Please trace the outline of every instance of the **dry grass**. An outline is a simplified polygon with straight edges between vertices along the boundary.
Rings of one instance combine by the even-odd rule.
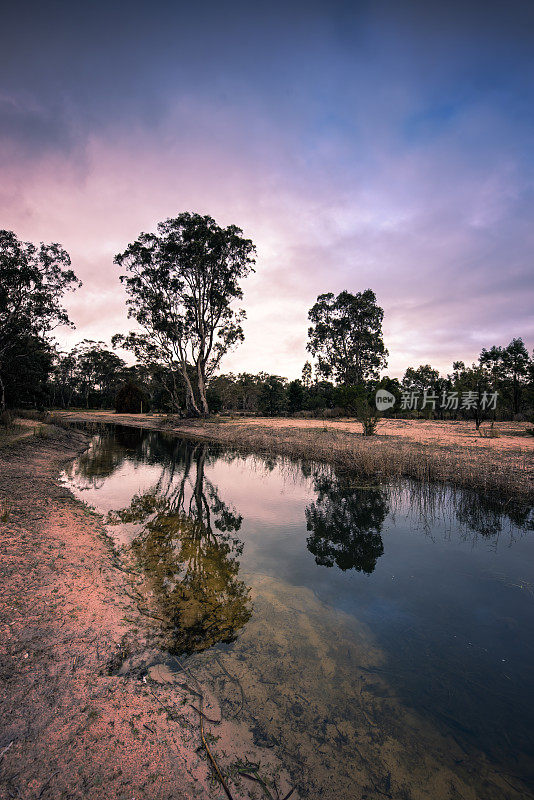
[[[202,421],[182,420],[176,417],[137,415],[119,415],[108,412],[64,413],[69,420],[103,422],[166,430],[180,436],[217,442],[242,451],[284,455],[326,462],[359,472],[362,476],[409,477],[425,482],[434,481],[506,495],[518,495],[528,500],[534,496],[534,437],[529,436],[525,423],[498,423],[492,435],[479,434],[472,422],[405,420],[388,419],[380,422],[377,435],[364,437],[360,424],[353,420],[325,421],[290,418],[242,418],[233,420],[218,418]]]
[[[8,501],[0,500],[0,523],[6,524],[10,520],[11,505]]]
[[[505,457],[498,451],[483,451],[475,447],[416,443],[383,436],[365,437],[333,429],[315,428],[267,428],[250,424],[214,429],[214,425],[202,431],[205,437],[250,451],[272,454],[276,453],[314,460],[325,461],[357,472],[366,477],[409,477],[425,482],[431,481],[448,482],[461,486],[480,489],[487,492],[496,491],[507,494],[533,495],[532,458],[527,452],[507,453]]]

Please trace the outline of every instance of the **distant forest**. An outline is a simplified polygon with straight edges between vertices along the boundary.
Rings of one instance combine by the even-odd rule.
[[[521,338],[483,349],[476,363],[452,362],[450,374],[442,376],[428,364],[408,367],[401,380],[386,376],[388,354],[382,336],[383,313],[372,290],[321,294],[309,311],[308,357],[299,380],[265,373],[223,374],[220,367],[223,356],[243,341],[242,281],[254,269],[255,247],[236,226],[220,228],[211,217],[185,213],[159,224],[157,233],[143,234],[114,260],[124,273],[119,277],[126,289],[129,315],[136,327],[127,335],[117,334],[110,344],[85,339],[69,352],[59,352],[52,333],[60,324],[73,327],[63,306],[64,294],[81,286],[72,269],[69,256],[59,244],[39,245],[20,241],[12,231],[0,230],[0,409],[113,409],[132,412],[147,411],[194,416],[219,413],[332,417],[346,415],[360,417],[372,412],[378,388],[389,392],[396,401],[382,413],[397,416],[466,419],[510,419],[534,421],[534,353],[530,355]],[[133,353],[136,363],[131,367],[115,352],[119,348]]]

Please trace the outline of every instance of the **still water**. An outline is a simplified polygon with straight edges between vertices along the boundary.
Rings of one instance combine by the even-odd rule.
[[[76,495],[106,516],[110,534],[143,579],[146,606],[158,620],[158,644],[210,678],[226,714],[246,722],[256,744],[274,751],[290,772],[301,797],[344,798],[534,798],[534,522],[531,510],[448,487],[424,487],[408,481],[380,485],[318,463],[243,455],[211,445],[184,441],[164,434],[117,426],[96,432],[89,450],[70,465],[63,478]],[[225,674],[239,676],[238,689],[220,673],[223,658]]]

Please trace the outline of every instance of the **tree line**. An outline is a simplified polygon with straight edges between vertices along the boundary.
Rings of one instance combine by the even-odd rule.
[[[288,414],[333,416],[347,414],[363,417],[371,415],[376,391],[382,388],[394,401],[385,414],[473,418],[478,426],[483,418],[529,418],[534,409],[534,360],[519,337],[504,345],[483,349],[476,363],[453,362],[450,374],[443,376],[429,364],[408,368],[401,380],[383,375],[388,357],[382,334],[383,313],[372,290],[321,294],[310,310],[307,348],[311,358],[303,367],[301,378],[288,381],[285,377],[263,373],[220,374],[222,357],[243,341],[242,281],[254,270],[256,248],[237,226],[220,227],[211,217],[186,212],[158,224],[156,233],[143,233],[115,258],[127,293],[128,315],[137,325],[130,333],[113,336],[110,349],[105,342],[84,340],[69,352],[59,352],[52,336],[58,325],[73,326],[63,305],[65,294],[80,287],[66,251],[58,243],[36,245],[19,240],[12,231],[0,231],[0,407],[116,408],[123,411],[153,410],[195,416],[226,412],[274,416]],[[131,352],[136,360],[132,367],[113,351],[118,347]]]

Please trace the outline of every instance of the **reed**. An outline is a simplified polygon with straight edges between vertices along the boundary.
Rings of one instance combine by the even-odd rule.
[[[193,427],[190,423],[182,429],[179,424],[172,429],[181,435],[190,435],[226,444],[248,452],[276,454],[327,462],[357,472],[366,477],[395,478],[406,477],[425,482],[434,481],[490,492],[498,492],[508,495],[520,495],[524,498],[534,497],[532,459],[522,450],[507,453],[482,451],[476,447],[416,443],[412,441],[400,441],[378,436],[370,437],[328,428],[267,427],[253,424],[220,426],[196,423]]]

